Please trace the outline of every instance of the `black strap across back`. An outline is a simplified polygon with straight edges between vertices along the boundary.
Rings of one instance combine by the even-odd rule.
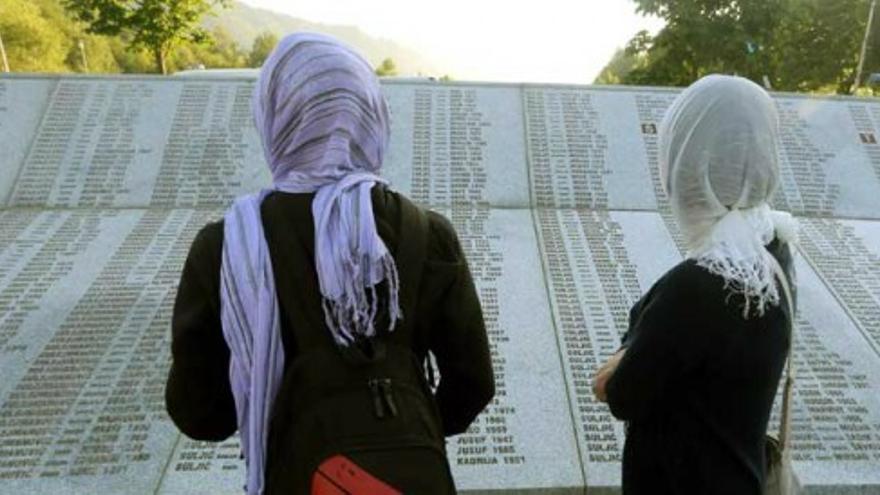
[[[416,312],[428,241],[428,220],[423,210],[401,196],[398,246],[388,246],[395,259],[400,279],[399,301],[403,316],[392,331],[383,330],[382,319],[377,318],[377,336],[340,349],[324,325],[317,326],[313,308],[307,307],[308,301],[296,298],[281,309],[290,316],[293,349],[285,370],[285,376],[272,413],[268,451],[267,494],[281,487],[297,487],[295,493],[309,493],[312,475],[323,461],[336,455],[342,455],[403,493],[455,493],[447,460],[440,416],[421,361],[413,350],[416,337]],[[303,284],[313,284],[303,292],[317,290],[315,277],[304,277]]]

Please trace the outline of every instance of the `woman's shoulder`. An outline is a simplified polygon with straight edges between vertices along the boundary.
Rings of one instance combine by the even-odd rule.
[[[696,284],[703,285],[707,284],[712,285],[721,279],[713,274],[705,268],[699,265],[697,261],[693,259],[684,259],[670,269],[659,279],[655,285],[663,287],[672,288],[683,290],[692,287]]]
[[[194,247],[196,244],[208,246],[216,244],[222,244],[224,232],[224,226],[223,218],[206,224],[199,230],[194,239],[193,243]]]
[[[743,294],[736,291],[734,287],[719,274],[714,273],[694,259],[686,259],[671,269],[657,282],[652,290],[668,304],[672,303],[686,309],[688,313],[695,315],[707,315],[714,319],[721,319],[738,324],[742,321],[746,302]],[[765,313],[762,317],[769,316]]]
[[[198,262],[203,262],[217,258],[219,258],[222,249],[224,233],[223,220],[221,219],[206,224],[199,230],[193,239],[190,249],[190,258]]]
[[[650,298],[661,297],[667,301],[673,299],[685,302],[689,305],[697,305],[704,307],[714,302],[724,301],[726,284],[723,278],[711,272],[693,259],[685,259],[671,268],[655,282],[649,292]]]
[[[425,209],[426,215],[428,220],[429,240],[428,256],[429,260],[447,263],[463,263],[465,259],[456,230],[448,218],[440,213],[429,209]]]

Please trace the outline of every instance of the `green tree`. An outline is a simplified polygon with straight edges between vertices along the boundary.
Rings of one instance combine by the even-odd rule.
[[[238,68],[245,67],[247,62],[247,54],[239,46],[228,32],[218,26],[211,33],[205,42],[197,43],[185,43],[179,47],[169,61],[169,68],[173,70],[191,69],[195,67],[216,68]]]
[[[596,78],[594,84],[616,85],[624,83],[624,79],[635,69],[644,66],[645,62],[645,57],[637,52],[626,49],[618,49],[607,64]],[[647,31],[643,33],[647,36]]]
[[[375,72],[378,76],[383,77],[394,76],[398,75],[398,71],[394,62],[392,58],[385,58],[381,63],[375,70]]]
[[[207,39],[207,34],[200,26],[201,18],[216,6],[226,7],[228,0],[141,0],[137,1],[117,0],[63,0],[66,7],[80,20],[86,23],[90,33],[109,35],[118,35],[126,33],[131,36],[129,41],[132,46],[144,48],[150,51],[154,59],[156,70],[164,75],[168,73],[168,56],[176,47],[186,42],[200,43]]]
[[[44,16],[38,5],[26,0],[3,0],[0,4],[0,30],[7,54],[10,70],[17,72],[53,72],[66,70],[65,59],[67,52],[66,41],[62,32],[58,31]]]
[[[256,37],[252,45],[252,48],[248,57],[248,67],[261,67],[264,61],[279,42],[278,36],[271,32],[265,31]]]
[[[642,31],[632,39],[623,55],[613,59],[601,76],[604,81],[617,81],[628,84],[669,85],[684,86],[709,73],[717,72],[738,74],[763,84],[765,76],[775,89],[798,91],[834,90],[846,93],[854,78],[860,34],[864,32],[869,0],[634,0],[637,12],[662,18],[667,25],[654,36]]]
[[[736,73],[760,82],[767,68],[768,47],[772,45],[773,35],[785,12],[785,4],[791,0],[635,0],[638,13],[658,16],[666,21],[666,25],[656,36],[650,37],[641,32],[628,47],[631,54],[644,56],[647,60],[644,66],[633,70],[625,79],[640,84],[653,84],[657,81],[680,86],[687,85],[707,73],[716,72]]]
[[[835,91],[842,94],[849,94],[855,78],[859,52],[865,29],[870,0],[792,0],[791,5],[777,32],[777,42],[771,55],[772,61],[774,86],[780,89],[794,91]]]
[[[52,29],[61,34],[64,39],[60,46],[66,50],[65,63],[65,68],[60,70],[79,72],[119,72],[119,67],[114,58],[110,44],[110,38],[87,33],[84,25],[73,19],[58,0],[31,0],[30,4],[39,8],[42,16],[52,27]],[[84,56],[88,64],[88,68],[83,64]]]
[[[109,38],[111,49],[114,58],[122,73],[138,73],[155,72],[155,62],[148,52],[143,50],[132,50],[129,48],[130,42],[119,36]]]

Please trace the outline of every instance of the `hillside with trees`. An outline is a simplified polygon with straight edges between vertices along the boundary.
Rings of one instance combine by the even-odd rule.
[[[398,74],[444,74],[440,68],[417,53],[389,40],[373,38],[354,27],[317,24],[227,0],[146,0],[135,3],[116,2],[112,0],[0,0],[0,32],[11,71],[19,72],[159,73],[167,73],[196,68],[234,68],[259,67],[280,37],[287,33],[304,30],[323,32],[336,36],[357,48],[377,67],[388,58]]]
[[[397,73],[403,75],[440,75],[450,72],[449,68],[419,53],[391,40],[373,37],[365,33],[355,26],[330,25],[303,20],[263,9],[254,8],[239,2],[231,2],[230,8],[219,11],[217,16],[206,17],[204,25],[211,29],[219,28],[230,35],[239,46],[250,47],[259,35],[269,32],[278,36],[297,31],[311,31],[324,33],[334,36],[355,47],[377,68],[387,57],[393,60]]]

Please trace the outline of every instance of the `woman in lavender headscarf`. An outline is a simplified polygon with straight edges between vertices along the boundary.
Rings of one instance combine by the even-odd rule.
[[[221,222],[209,224],[196,236],[184,267],[173,314],[172,366],[166,391],[167,410],[181,431],[195,439],[221,441],[238,431],[246,467],[245,491],[249,494],[290,493],[338,493],[326,490],[330,485],[343,486],[351,493],[454,493],[442,437],[463,432],[495,392],[487,339],[477,295],[455,232],[443,216],[417,208],[378,177],[389,139],[388,111],[377,79],[368,63],[352,50],[326,35],[294,34],[282,40],[262,67],[254,95],[255,123],[273,179],[273,188],[236,199]],[[442,379],[434,391],[427,382],[424,364],[429,350],[435,355]]]

